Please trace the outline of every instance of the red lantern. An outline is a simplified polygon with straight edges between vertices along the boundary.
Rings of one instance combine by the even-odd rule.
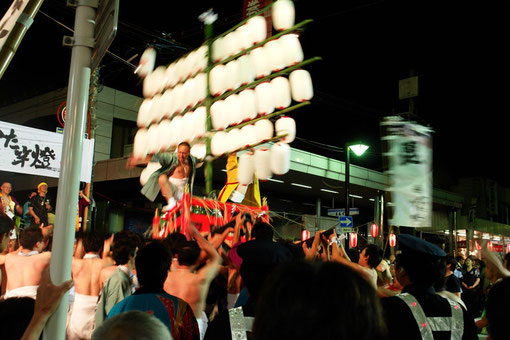
[[[305,240],[309,239],[310,236],[310,232],[308,230],[304,229],[302,232],[302,241],[306,241]]]
[[[510,244],[507,244],[507,253],[510,253]]]
[[[377,224],[375,223],[374,222],[371,226],[371,234],[373,238],[376,238],[378,235],[378,229],[379,229]]]
[[[349,236],[349,244],[350,248],[355,248],[357,245],[357,234],[355,232],[351,232]]]
[[[391,247],[395,247],[396,245],[396,235],[393,233],[392,232],[389,236],[389,244]]]
[[[489,251],[493,251],[493,246],[492,241],[489,241],[487,246]]]
[[[481,250],[481,246],[479,245],[478,241],[475,241],[475,246],[477,250]]]

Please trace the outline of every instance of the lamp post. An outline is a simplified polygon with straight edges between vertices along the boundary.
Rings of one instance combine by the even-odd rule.
[[[345,169],[345,182],[346,202],[345,217],[350,215],[349,208],[349,204],[350,174],[350,151],[354,152],[355,155],[359,157],[359,156],[363,155],[365,151],[369,148],[368,146],[360,143],[354,144],[346,144],[345,151],[346,156]]]

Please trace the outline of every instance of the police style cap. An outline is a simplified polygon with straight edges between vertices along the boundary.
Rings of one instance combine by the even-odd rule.
[[[442,249],[435,245],[429,242],[409,234],[400,234],[396,236],[399,246],[403,253],[409,251],[425,255],[436,257],[445,257],[446,253]]]

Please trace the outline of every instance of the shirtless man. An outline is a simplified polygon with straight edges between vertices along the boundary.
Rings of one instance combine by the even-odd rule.
[[[173,295],[183,300],[189,304],[193,311],[199,325],[201,339],[204,337],[207,326],[208,319],[204,311],[206,303],[206,298],[211,281],[216,277],[221,266],[222,259],[216,250],[197,230],[194,225],[190,225],[191,232],[196,241],[188,241],[181,245],[177,252],[178,263],[172,265],[164,285],[164,289],[168,294]],[[208,261],[204,266],[197,270],[198,265],[197,261],[199,258],[202,249],[208,256]]]
[[[7,254],[5,258],[5,266],[7,277],[7,284],[5,298],[16,297],[30,297],[35,299],[37,294],[37,288],[41,280],[41,275],[44,269],[50,265],[51,253],[49,252],[40,253],[44,247],[42,230],[38,227],[33,226],[24,229],[20,236],[21,250]]]
[[[170,210],[175,206],[177,201],[181,200],[186,184],[189,183],[192,188],[196,165],[196,158],[190,155],[190,145],[184,141],[178,145],[176,154],[167,152],[159,153],[155,154],[151,159],[142,160],[144,162],[159,162],[162,166],[152,173],[143,187],[141,191],[149,200],[154,201],[161,189],[162,196],[167,200],[167,205],[162,210],[163,212]],[[136,165],[141,160],[132,159],[129,162],[130,167]]]
[[[98,233],[92,232],[84,235],[83,242],[83,246],[85,253],[84,258],[73,258],[72,267],[72,277],[74,282],[75,290],[74,302],[70,310],[69,323],[67,329],[67,333],[68,339],[90,339],[93,332],[95,311],[100,291],[100,274],[102,269],[113,264],[110,258],[102,259],[99,254],[103,246],[104,239]]]

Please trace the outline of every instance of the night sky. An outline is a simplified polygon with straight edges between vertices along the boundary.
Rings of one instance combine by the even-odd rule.
[[[306,57],[321,56],[323,60],[308,67],[313,79],[315,95],[311,106],[291,113],[297,124],[297,139],[292,146],[341,160],[345,157],[343,153],[335,151],[334,147],[343,147],[346,141],[363,140],[371,145],[370,153],[362,159],[353,159],[351,163],[382,171],[379,123],[383,117],[408,111],[408,102],[398,100],[398,81],[413,73],[419,76],[420,96],[416,99],[417,111],[413,119],[434,129],[434,162],[436,186],[448,189],[460,175],[486,175],[510,186],[505,169],[507,154],[506,132],[508,111],[502,85],[507,82],[502,71],[509,68],[501,62],[503,46],[509,42],[498,16],[503,10],[483,4],[451,3],[447,1],[350,1],[300,0],[296,3],[296,20],[313,19],[300,37]],[[161,1],[121,1],[119,17],[119,32],[109,51],[126,60],[138,54],[130,63],[137,64],[140,56],[149,44],[154,44],[159,51],[156,65],[168,64],[203,42],[203,30],[197,16],[211,7],[218,13],[219,19],[215,25],[215,32],[220,33],[241,21],[242,1],[232,1],[181,1],[177,7],[165,7]],[[55,22],[74,28],[74,9],[66,7],[63,0],[46,0],[0,83],[0,106],[15,102],[67,85],[71,50],[62,46],[62,36],[73,34]],[[141,96],[142,85],[129,67],[108,55],[103,59],[100,75],[102,84]],[[0,7],[3,16],[11,1],[3,1]],[[318,148],[315,143],[327,145]]]

